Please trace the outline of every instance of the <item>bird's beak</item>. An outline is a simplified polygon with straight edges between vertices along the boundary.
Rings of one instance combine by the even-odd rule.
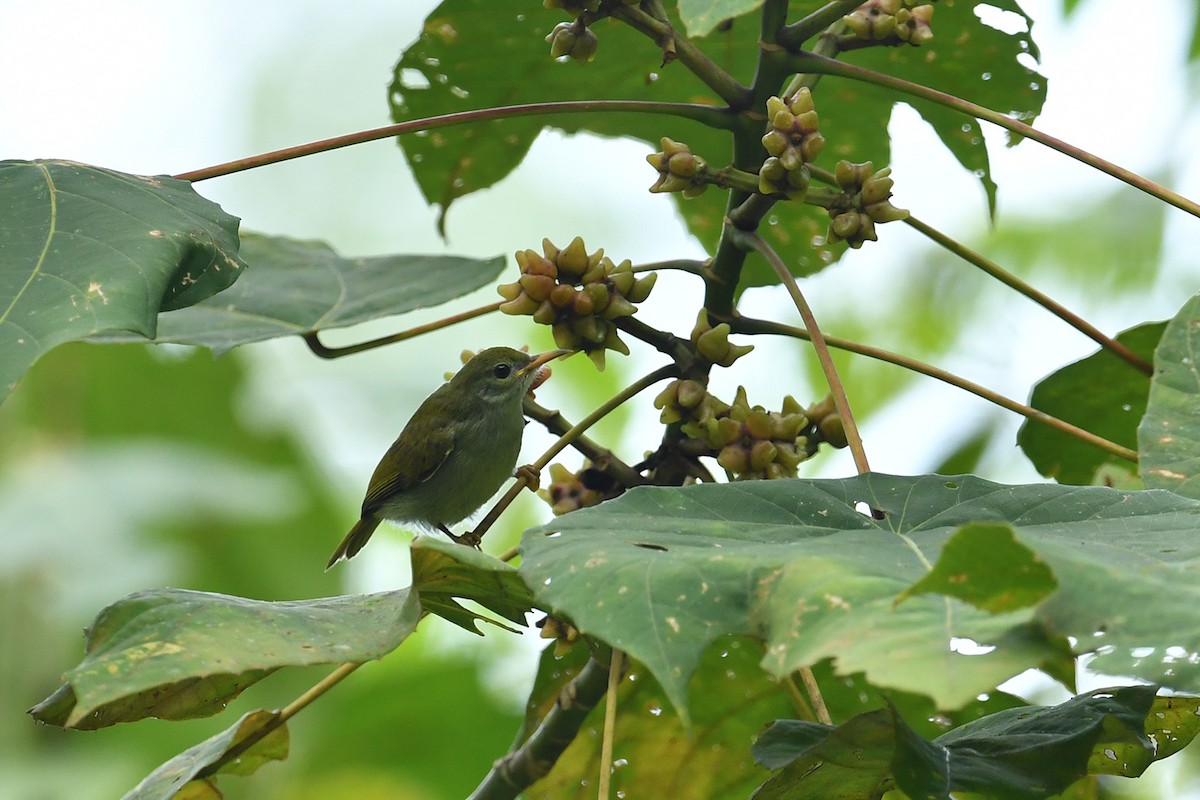
[[[534,398],[534,391],[550,377],[551,371],[545,364],[549,361],[576,352],[568,349],[557,349],[538,354],[530,363],[518,371],[518,376],[523,376],[532,371],[535,375],[527,393],[530,398]]]
[[[524,375],[539,370],[542,366],[548,362],[558,358],[575,352],[574,350],[566,349],[555,349],[538,354],[526,365],[518,371],[518,375]]]

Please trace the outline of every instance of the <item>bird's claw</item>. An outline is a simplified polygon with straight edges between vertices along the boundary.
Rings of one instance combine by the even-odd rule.
[[[531,465],[523,465],[516,468],[515,473],[515,477],[525,480],[527,488],[531,491],[535,492],[539,489],[541,477],[540,472]]]

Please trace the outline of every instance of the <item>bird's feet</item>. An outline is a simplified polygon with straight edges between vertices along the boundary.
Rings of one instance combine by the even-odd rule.
[[[523,465],[516,468],[514,476],[520,479],[524,479],[529,490],[535,492],[540,488],[540,471],[536,469],[531,465]]]
[[[473,531],[469,531],[461,535],[456,535],[444,525],[439,525],[440,530],[448,536],[453,541],[458,544],[474,548],[475,549],[481,549],[481,543],[482,537]]]

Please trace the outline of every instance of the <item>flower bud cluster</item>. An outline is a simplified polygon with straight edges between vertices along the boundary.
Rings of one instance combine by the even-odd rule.
[[[693,154],[688,146],[663,136],[661,140],[662,151],[649,155],[645,158],[659,173],[659,177],[648,191],[656,193],[681,192],[685,198],[696,197],[704,192],[709,184],[702,178],[708,166],[703,159]]]
[[[872,162],[852,163],[842,159],[835,167],[835,178],[843,193],[827,208],[831,219],[827,240],[831,243],[845,241],[853,248],[860,248],[865,241],[876,241],[875,224],[908,218],[909,212],[894,206],[889,201],[894,182],[890,177],[890,167],[875,172]]]
[[[753,345],[737,345],[730,342],[728,338],[731,329],[729,323],[721,323],[716,326],[710,326],[707,315],[707,310],[702,308],[690,336],[690,340],[700,355],[707,360],[722,367],[729,367],[740,357],[749,353],[754,349]]]
[[[598,45],[598,38],[592,30],[578,22],[560,22],[545,38],[551,45],[551,57],[557,59],[568,57],[580,64],[588,63],[594,59]]]
[[[618,335],[614,320],[635,313],[635,304],[647,299],[657,277],[653,272],[637,278],[628,259],[616,265],[600,249],[589,255],[581,238],[577,237],[565,248],[560,250],[547,239],[543,240],[543,254],[530,250],[519,251],[515,254],[521,273],[518,281],[496,287],[506,301],[499,307],[502,312],[512,315],[529,315],[540,324],[550,325],[557,347],[585,351],[600,370],[604,368],[606,350],[614,350],[628,356],[628,348]]]
[[[784,399],[781,411],[768,411],[761,406],[750,406],[744,387],[739,387],[733,404],[729,405],[709,395],[705,389],[694,381],[674,381],[654,402],[663,409],[663,417],[679,415],[684,421],[680,428],[684,434],[710,451],[731,479],[744,480],[795,477],[797,465],[816,452],[816,443],[810,439],[811,425],[803,408],[790,395]]]
[[[900,44],[905,43],[915,46],[925,44],[933,38],[931,23],[934,9],[932,5],[914,0],[869,0],[844,17],[843,21],[857,39],[866,42],[877,42],[883,44]]]
[[[538,495],[550,506],[556,517],[584,507],[594,506],[606,499],[606,494],[585,484],[581,476],[591,468],[590,462],[586,462],[578,472],[572,472],[562,464],[556,463],[550,466],[551,483],[548,488],[538,490]]]
[[[810,179],[807,163],[814,161],[824,147],[825,140],[819,130],[817,115],[810,90],[805,86],[795,96],[789,106],[780,97],[770,97],[767,102],[767,114],[771,128],[762,138],[763,145],[769,154],[759,171],[759,191],[764,194],[781,193],[794,200],[802,200],[807,191]]]

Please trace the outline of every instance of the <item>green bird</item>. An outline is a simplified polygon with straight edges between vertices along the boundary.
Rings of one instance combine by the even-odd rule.
[[[493,495],[513,471],[520,449],[525,421],[522,409],[523,398],[550,375],[545,363],[574,351],[554,349],[535,356],[507,347],[487,348],[470,359],[452,379],[435,390],[419,407],[373,471],[358,520],[335,550],[326,569],[344,557],[348,559],[360,552],[383,519],[409,523],[426,530],[441,530],[456,541],[462,540],[447,528],[472,514]]]

